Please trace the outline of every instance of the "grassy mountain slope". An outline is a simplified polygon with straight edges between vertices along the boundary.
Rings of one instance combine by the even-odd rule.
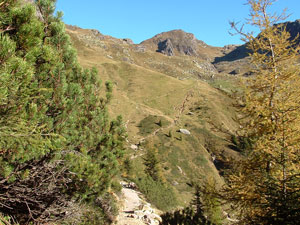
[[[129,154],[134,164],[136,177],[143,170],[142,159],[147,148],[157,148],[164,175],[167,181],[175,187],[181,205],[188,203],[193,190],[190,186],[190,182],[213,177],[219,185],[223,183],[215,164],[219,166],[229,161],[231,157],[237,157],[237,153],[228,148],[230,136],[238,128],[234,120],[236,112],[233,106],[233,100],[225,93],[231,91],[234,87],[231,80],[233,76],[219,74],[209,60],[199,56],[189,56],[182,54],[170,57],[155,51],[146,44],[135,45],[126,40],[122,40],[103,35],[95,30],[87,30],[68,26],[67,30],[78,52],[80,63],[85,67],[97,67],[102,80],[111,80],[114,85],[114,97],[110,109],[111,113],[117,115],[121,113],[128,131],[128,140]],[[215,49],[213,54],[211,49],[207,52],[211,57],[223,54]],[[183,128],[189,130],[191,135],[183,134],[177,131]],[[132,144],[138,146],[138,150],[129,149]],[[217,89],[209,84],[214,84]]]

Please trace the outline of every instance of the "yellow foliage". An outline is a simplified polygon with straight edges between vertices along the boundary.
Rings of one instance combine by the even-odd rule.
[[[223,196],[237,208],[240,212],[239,224],[294,224],[295,219],[300,221],[300,149],[300,68],[297,62],[300,48],[296,44],[295,40],[291,40],[290,34],[286,30],[284,26],[276,23],[286,18],[284,12],[280,15],[271,15],[267,13],[267,8],[273,4],[275,0],[247,0],[251,8],[249,23],[259,28],[261,32],[259,36],[255,37],[251,34],[245,34],[240,30],[236,29],[248,43],[248,47],[252,53],[250,54],[254,75],[246,81],[245,107],[243,111],[247,117],[243,125],[244,131],[255,143],[249,156],[237,166],[238,173],[228,176],[229,186],[223,189]]]

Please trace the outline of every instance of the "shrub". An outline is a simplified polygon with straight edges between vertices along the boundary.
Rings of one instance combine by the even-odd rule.
[[[101,82],[98,77],[96,69],[88,70],[82,69],[77,60],[76,52],[72,46],[61,19],[61,12],[54,16],[55,0],[43,0],[35,1],[43,19],[38,19],[36,15],[36,7],[31,4],[22,4],[17,0],[4,0],[0,6],[0,114],[0,190],[1,200],[0,211],[9,215],[13,215],[23,224],[33,221],[40,223],[50,220],[55,220],[65,216],[71,200],[93,202],[105,193],[110,184],[112,179],[118,172],[118,162],[123,152],[124,131],[121,125],[121,117],[110,121],[106,107],[111,98],[112,83],[106,82],[106,91],[102,91]]]
[[[149,176],[144,176],[146,177],[139,178],[134,181],[137,185],[140,191],[145,195],[147,199],[157,207],[162,210],[166,211],[171,209],[177,206],[177,201],[173,188],[166,184],[159,181],[155,181]]]

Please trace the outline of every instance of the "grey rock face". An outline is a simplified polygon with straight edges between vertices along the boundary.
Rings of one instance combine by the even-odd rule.
[[[174,48],[172,43],[170,39],[169,38],[165,40],[158,43],[158,48],[157,52],[160,52],[164,54],[169,56],[173,56],[174,54]]]

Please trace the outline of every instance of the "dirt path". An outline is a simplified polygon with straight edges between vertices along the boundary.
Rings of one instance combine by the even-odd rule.
[[[138,194],[138,192],[132,189],[127,188],[123,188],[122,191],[122,193],[124,197],[125,203],[124,201],[124,206],[123,210],[124,212],[133,211],[139,209],[139,205],[140,206],[142,201],[141,200]]]
[[[117,220],[116,225],[158,225],[160,220],[160,217],[156,214],[157,210],[152,207],[150,203],[146,202],[143,197],[142,194],[133,188],[136,185],[130,185],[129,183],[123,182],[122,183],[122,187],[123,185],[122,192],[121,205],[122,205],[119,216],[118,216]]]

